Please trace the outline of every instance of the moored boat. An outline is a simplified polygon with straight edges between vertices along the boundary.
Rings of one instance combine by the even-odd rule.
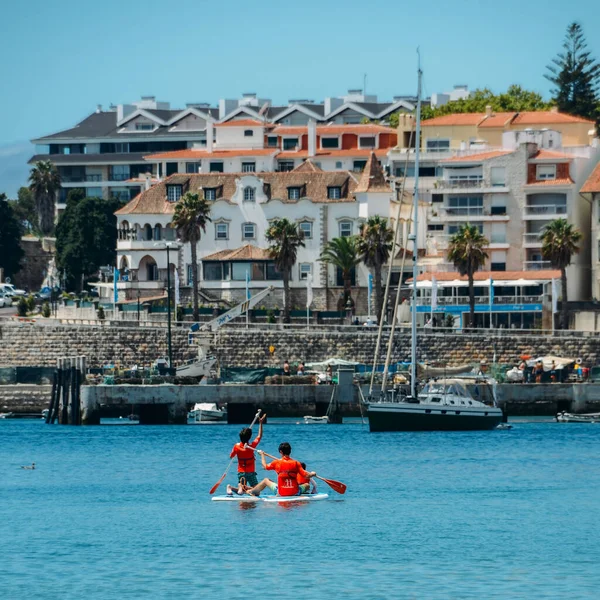
[[[563,411],[557,414],[555,418],[557,422],[562,423],[600,423],[600,413],[574,414]]]
[[[188,414],[188,418],[197,423],[202,422],[210,422],[227,421],[227,411],[223,409],[219,409],[215,403],[196,403],[192,409]]]
[[[329,422],[329,417],[327,416],[323,416],[319,417],[315,416],[306,415],[303,417],[305,424],[328,424]]]

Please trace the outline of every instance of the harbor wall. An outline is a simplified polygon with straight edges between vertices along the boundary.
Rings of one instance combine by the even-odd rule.
[[[108,364],[116,364],[124,368],[151,363],[158,357],[167,355],[167,333],[165,328],[111,326],[41,325],[33,323],[5,323],[0,326],[0,367],[31,366],[55,366],[58,357],[86,355],[88,367],[98,367]],[[224,328],[211,336],[212,349],[217,356],[219,365],[227,367],[280,367],[285,360],[311,362],[336,357],[368,364],[372,362],[378,332],[361,328],[346,328],[342,331],[323,329],[306,331],[302,330],[284,330],[275,328],[267,330],[260,329]],[[475,334],[439,333],[434,330],[423,330],[418,339],[418,357],[420,361],[433,362],[453,366],[485,360],[491,363],[495,355],[498,363],[515,363],[523,353],[534,356],[551,355],[583,359],[585,365],[593,366],[600,363],[600,336],[553,336],[513,334],[506,330],[482,331]],[[175,362],[192,359],[195,355],[194,347],[188,345],[188,329],[173,329],[173,353]],[[401,330],[395,337],[392,354],[392,362],[408,360],[410,354],[410,337],[407,330]],[[382,344],[382,359],[386,351],[387,337],[385,333]]]

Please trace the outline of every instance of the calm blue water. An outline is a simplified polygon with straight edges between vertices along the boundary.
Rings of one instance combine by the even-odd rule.
[[[371,434],[360,423],[337,426],[274,424],[266,426],[262,448],[274,454],[280,441],[290,440],[296,456],[324,476],[346,482],[349,492],[330,501],[285,508],[275,505],[244,506],[209,502],[208,490],[223,472],[239,428],[234,426],[141,427],[137,426],[63,427],[46,425],[41,421],[0,421],[0,597],[8,599],[235,598],[570,598],[597,598],[600,585],[600,468],[600,425],[517,423],[512,431],[461,433],[421,433]],[[18,466],[35,461],[38,469],[24,472]]]

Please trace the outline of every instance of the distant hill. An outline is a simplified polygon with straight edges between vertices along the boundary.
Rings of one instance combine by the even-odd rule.
[[[29,175],[30,167],[27,162],[35,152],[34,146],[27,141],[3,145],[0,145],[0,193],[4,192],[8,197],[12,199],[16,198],[19,187],[27,185],[27,180]]]

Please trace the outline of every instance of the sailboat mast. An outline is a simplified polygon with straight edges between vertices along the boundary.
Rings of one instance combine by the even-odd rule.
[[[418,79],[417,102],[415,143],[415,174],[413,203],[413,280],[411,322],[411,396],[416,399],[417,393],[417,354],[416,350],[417,344],[417,288],[418,266],[418,219],[419,197],[418,187],[419,183],[419,168],[421,137],[421,105],[422,83],[422,73],[419,54],[418,65]]]

